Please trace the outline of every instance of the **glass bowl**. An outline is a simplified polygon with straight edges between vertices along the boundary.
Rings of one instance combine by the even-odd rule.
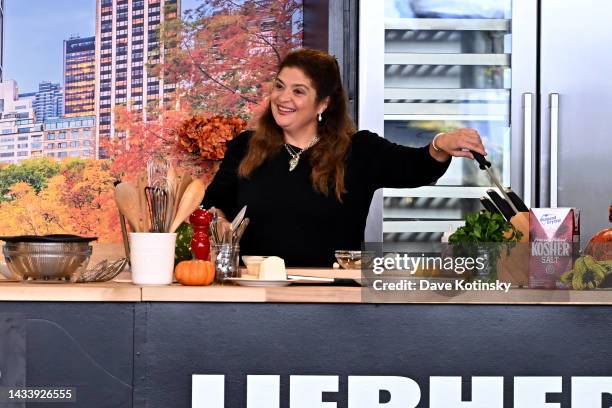
[[[356,250],[335,250],[335,256],[338,263],[343,269],[361,269],[362,265],[362,251]]]

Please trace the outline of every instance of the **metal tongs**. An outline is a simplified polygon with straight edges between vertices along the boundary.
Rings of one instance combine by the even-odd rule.
[[[470,150],[475,159],[479,164],[480,169],[486,171],[490,179],[498,188],[500,192],[504,197],[506,201],[516,215],[519,211],[501,184],[499,180],[491,168],[491,163],[481,154],[475,151]]]

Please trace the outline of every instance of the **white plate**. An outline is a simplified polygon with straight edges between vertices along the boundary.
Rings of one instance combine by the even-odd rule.
[[[264,280],[254,279],[232,278],[227,278],[226,280],[237,284],[242,286],[255,287],[277,287],[288,286],[293,282],[290,280]]]

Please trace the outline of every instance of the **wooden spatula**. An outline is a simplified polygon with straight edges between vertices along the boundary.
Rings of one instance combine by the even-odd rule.
[[[187,187],[180,200],[180,203],[177,210],[175,218],[172,223],[169,232],[175,232],[180,225],[201,203],[204,196],[206,187],[202,180],[198,179],[194,179]]]
[[[173,207],[172,220],[176,219],[176,216],[181,199],[187,188],[192,181],[192,177],[186,173],[182,173],[179,177],[176,188],[175,201]]]
[[[128,182],[124,181],[116,185],[114,191],[115,202],[119,210],[127,220],[133,232],[141,232],[140,219],[140,212],[138,192],[135,186]]]

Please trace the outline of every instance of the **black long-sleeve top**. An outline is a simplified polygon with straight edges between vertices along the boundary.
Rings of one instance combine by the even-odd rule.
[[[397,145],[369,131],[359,131],[354,135],[345,160],[345,192],[340,203],[331,188],[328,197],[314,190],[310,177],[312,168],[309,162],[309,150],[302,154],[298,165],[293,171],[289,171],[290,154],[284,148],[269,158],[246,179],[237,176],[238,167],[248,148],[248,143],[252,133],[247,130],[228,143],[224,160],[207,190],[202,204],[206,208],[215,207],[221,209],[230,221],[242,206],[247,205],[246,215],[251,220],[240,243],[242,255],[274,255],[283,258],[287,266],[331,266],[335,260],[334,251],[340,249],[360,249],[371,199],[375,190],[382,187],[397,188],[412,188],[433,183],[444,174],[451,161],[437,162],[429,153],[429,147],[413,148]]]

